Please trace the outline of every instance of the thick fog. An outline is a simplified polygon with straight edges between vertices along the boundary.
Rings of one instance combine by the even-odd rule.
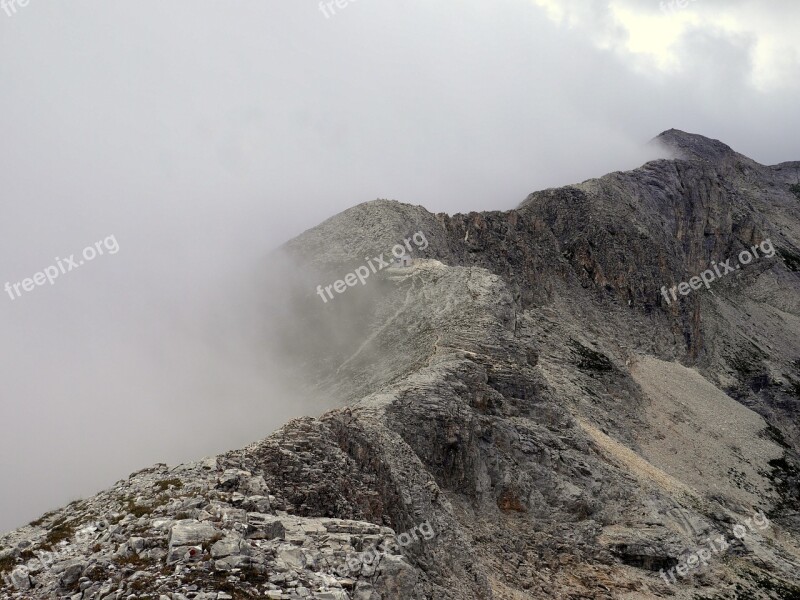
[[[278,274],[271,274],[271,249],[349,206],[381,196],[448,212],[513,208],[530,192],[637,166],[655,156],[645,142],[671,126],[715,137],[764,164],[800,159],[798,2],[683,0],[672,4],[640,1],[521,0],[442,2],[367,0],[275,0],[135,2],[3,0],[0,6],[0,286],[5,286],[0,303],[2,394],[0,433],[0,530],[12,529],[70,500],[87,496],[154,462],[177,463],[239,447],[263,437],[293,416],[322,413],[332,399],[312,395],[283,378],[267,341],[270,320],[280,304]]]

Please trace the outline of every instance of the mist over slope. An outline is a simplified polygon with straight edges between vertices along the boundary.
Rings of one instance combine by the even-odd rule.
[[[0,568],[6,576],[3,598],[191,597],[213,599],[257,597],[386,600],[392,598],[790,598],[800,596],[799,454],[800,448],[800,223],[798,217],[800,162],[763,166],[718,141],[671,129],[655,139],[675,156],[566,187],[535,192],[514,210],[450,215],[384,199],[359,205],[294,238],[268,266],[269,301],[282,316],[263,342],[283,349],[281,368],[304,374],[306,385],[336,409],[318,418],[295,419],[259,443],[204,461],[171,468],[161,464],[133,475],[100,495],[71,505],[0,538]],[[404,254],[414,261],[407,267],[383,265]]]

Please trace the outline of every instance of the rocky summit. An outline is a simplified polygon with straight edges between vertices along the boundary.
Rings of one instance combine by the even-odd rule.
[[[449,215],[381,199],[349,209],[285,244],[270,294],[283,308],[270,334],[290,370],[302,375],[303,389],[323,396],[340,408],[293,421],[251,446],[192,464],[146,468],[94,497],[71,504],[0,538],[0,599],[224,600],[253,598],[349,600],[600,599],[798,599],[800,591],[800,162],[763,166],[716,140],[671,129],[655,139],[672,157],[575,185],[532,193],[515,210]]]

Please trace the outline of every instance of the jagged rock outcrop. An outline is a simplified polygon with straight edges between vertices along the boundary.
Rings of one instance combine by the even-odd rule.
[[[342,408],[289,423],[262,441],[201,463],[148,469],[104,492],[0,538],[0,567],[7,580],[1,598],[200,598],[327,598],[336,600],[586,598],[800,598],[799,428],[800,376],[800,200],[793,190],[800,162],[764,167],[714,140],[673,130],[657,138],[676,158],[650,162],[639,169],[531,195],[515,210],[450,216],[387,200],[360,204],[288,243],[287,258],[303,270],[282,292],[294,315],[274,333],[307,380],[339,401]],[[343,278],[405,239],[414,266],[370,270],[368,278],[322,300],[314,288]],[[755,246],[760,256],[686,295],[662,293]]]

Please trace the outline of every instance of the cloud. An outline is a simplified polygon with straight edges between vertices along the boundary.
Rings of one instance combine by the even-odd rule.
[[[800,17],[800,5],[793,2],[776,3],[767,8],[761,3],[750,1],[725,2],[710,0],[670,0],[644,3],[631,0],[610,0],[606,2],[586,3],[579,0],[533,0],[554,22],[585,32],[598,48],[616,52],[634,68],[641,72],[655,71],[660,73],[677,74],[688,68],[696,56],[690,52],[691,40],[700,36],[725,40],[732,48],[747,47],[748,61],[742,74],[751,86],[760,92],[772,92],[797,87],[796,74],[800,65],[800,42],[794,25]]]

